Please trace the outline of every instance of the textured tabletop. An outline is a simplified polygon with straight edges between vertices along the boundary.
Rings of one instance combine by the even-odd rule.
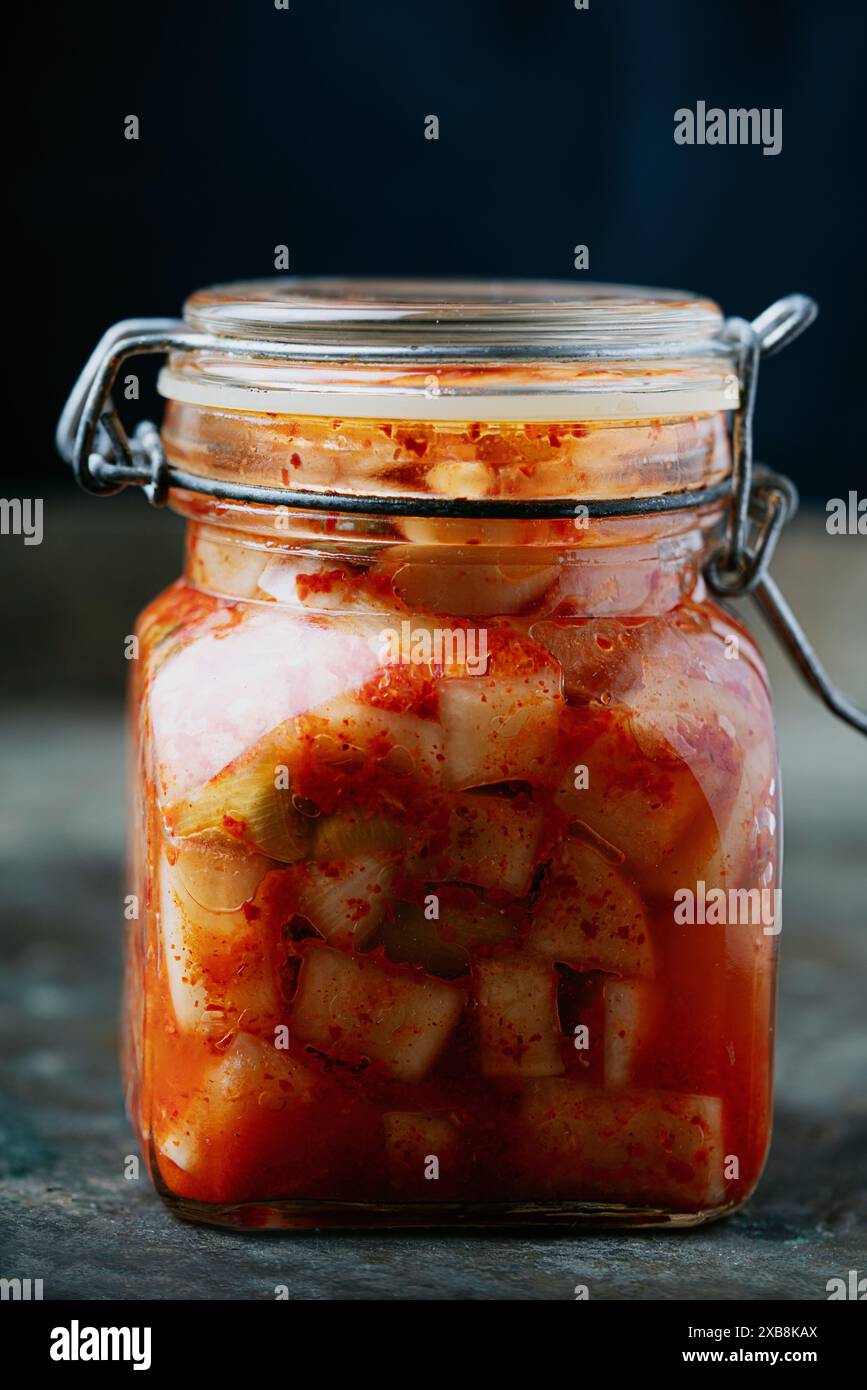
[[[42,1278],[46,1298],[272,1299],[278,1286],[302,1299],[571,1299],[577,1283],[599,1299],[825,1299],[827,1279],[867,1265],[867,743],[829,719],[805,691],[760,627],[778,703],[786,813],[786,856],[775,1136],[760,1191],[742,1212],[724,1222],[689,1232],[561,1235],[435,1234],[236,1234],[185,1225],[164,1210],[145,1178],[126,1180],[123,1161],[136,1149],[122,1109],[116,1063],[123,800],[123,752],[119,689],[122,643],[138,604],[171,576],[177,564],[177,523],[148,512],[138,498],[111,511],[77,500],[49,505],[43,554],[4,547],[4,595],[27,583],[34,600],[26,623],[9,614],[14,667],[4,688],[0,822],[2,969],[0,1032],[0,1232],[2,1277]],[[802,518],[782,544],[776,573],[835,672],[867,704],[867,546],[861,538],[827,537],[820,513]],[[84,558],[87,571],[68,587],[67,576]]]

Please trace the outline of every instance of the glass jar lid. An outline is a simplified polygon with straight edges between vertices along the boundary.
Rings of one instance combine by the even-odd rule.
[[[305,279],[284,278],[214,287],[196,292],[185,304],[184,323],[200,339],[195,351],[176,351],[160,375],[159,390],[168,399],[197,406],[274,414],[434,420],[533,420],[642,419],[730,410],[738,404],[738,383],[731,346],[721,335],[723,316],[716,303],[680,291],[557,281],[502,282]]]
[[[437,352],[452,345],[526,349],[530,361],[550,347],[570,355],[594,355],[597,348],[617,349],[627,358],[660,343],[717,350],[714,341],[724,320],[717,304],[676,290],[558,281],[503,281],[497,282],[314,278],[284,278],[229,284],[196,291],[184,304],[184,320],[204,332],[326,346],[333,344],[336,352],[365,355],[380,351],[411,352],[426,348]]]

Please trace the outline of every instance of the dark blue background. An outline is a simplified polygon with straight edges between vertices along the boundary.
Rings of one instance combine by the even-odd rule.
[[[398,273],[573,277],[573,246],[589,245],[592,278],[684,287],[718,298],[727,312],[752,316],[782,292],[804,290],[819,299],[822,317],[808,335],[763,371],[757,451],[818,498],[837,495],[863,480],[864,149],[865,6],[788,0],[590,0],[590,11],[577,13],[571,0],[290,0],[289,12],[274,10],[273,0],[150,0],[148,4],[34,6],[19,56],[33,69],[17,117],[7,212],[46,301],[38,326],[51,337],[50,370],[38,387],[37,442],[28,466],[59,477],[50,446],[50,424],[87,352],[109,322],[129,314],[176,314],[187,291],[210,282],[273,273],[274,244],[288,243],[293,273]],[[673,112],[702,98],[710,105],[783,108],[783,152],[768,158],[756,147],[678,147],[673,140]],[[132,112],[142,119],[139,143],[123,139],[123,119]],[[440,140],[424,140],[424,116],[440,117]]]

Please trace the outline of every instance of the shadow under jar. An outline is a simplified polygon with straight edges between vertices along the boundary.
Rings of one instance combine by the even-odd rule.
[[[701,568],[724,505],[713,492],[731,473],[726,414],[738,401],[732,361],[699,355],[643,360],[635,345],[710,339],[722,322],[716,306],[655,291],[544,286],[491,288],[282,282],[201,292],[186,305],[186,324],[207,334],[328,341],[344,362],[235,357],[216,351],[175,352],[160,379],[168,404],[162,435],[169,463],[198,486],[171,488],[170,505],[188,519],[185,574],[141,615],[133,694],[133,890],[147,907],[128,930],[125,1057],[129,1108],[160,1195],[184,1217],[241,1226],[504,1224],[690,1225],[733,1210],[755,1187],[768,1149],[776,963],[775,899],[780,847],[773,723],[764,665],[748,632],[707,596]],[[637,498],[696,491],[712,500],[651,515],[585,516],[580,500]],[[552,362],[539,346],[566,330],[601,348],[598,360]],[[432,514],[435,499],[475,504],[477,515]],[[266,503],[221,496],[235,484],[266,489]],[[574,515],[551,516],[540,503],[574,497]],[[458,356],[481,341],[489,357]]]

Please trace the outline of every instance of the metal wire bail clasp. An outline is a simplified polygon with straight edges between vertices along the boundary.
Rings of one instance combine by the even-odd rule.
[[[766,571],[784,523],[794,515],[798,499],[794,483],[765,471],[754,477],[753,426],[760,359],[787,346],[814,321],[819,309],[813,300],[797,293],[777,301],[752,322],[732,317],[725,322],[722,336],[732,344],[740,385],[740,401],[732,425],[732,500],[723,543],[708,560],[705,572],[710,587],[720,596],[733,597],[752,590]],[[750,518],[759,522],[759,530],[748,546],[748,534]]]
[[[813,299],[795,293],[776,302],[751,322],[736,318],[726,320],[722,334],[734,347],[741,392],[732,427],[732,497],[723,544],[707,559],[704,572],[709,588],[719,597],[730,599],[749,592],[754,598],[809,685],[834,714],[867,735],[867,714],[831,681],[768,569],[782,529],[798,510],[798,491],[789,479],[753,462],[753,421],[760,359],[783,349],[811,324],[819,311]]]
[[[64,408],[56,432],[56,446],[62,458],[72,466],[77,483],[88,493],[105,496],[115,494],[131,484],[141,486],[154,506],[164,503],[167,489],[165,458],[157,426],[144,420],[129,438],[112,401],[110,394],[120,366],[130,356],[167,352],[173,347],[186,345],[184,339],[195,336],[185,333],[183,323],[176,319],[132,319],[117,323],[104,334],[88,360]]]

